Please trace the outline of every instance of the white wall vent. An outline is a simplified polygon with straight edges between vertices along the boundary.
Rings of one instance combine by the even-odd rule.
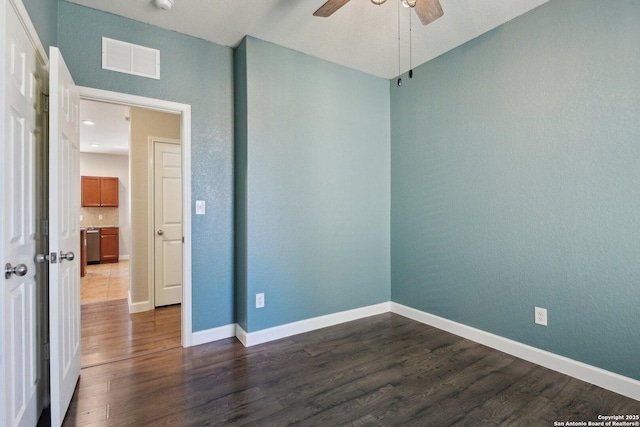
[[[158,50],[103,37],[102,40],[102,68],[104,69],[156,79],[160,79],[160,51]]]

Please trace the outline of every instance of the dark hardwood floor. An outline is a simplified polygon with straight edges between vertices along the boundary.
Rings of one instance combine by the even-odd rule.
[[[63,426],[193,426],[230,425],[280,426],[287,425],[322,426],[362,425],[377,426],[465,426],[488,425],[523,426],[553,426],[555,421],[597,421],[598,415],[640,414],[640,402],[630,399],[397,315],[388,313],[244,349],[235,338],[185,349],[172,348],[82,369],[80,380]]]

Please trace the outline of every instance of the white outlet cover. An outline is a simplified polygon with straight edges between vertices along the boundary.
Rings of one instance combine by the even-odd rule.
[[[264,293],[258,293],[260,294],[256,294],[256,308],[263,308],[265,305],[265,300]]]
[[[547,326],[547,309],[542,308],[538,307],[535,307],[534,312],[534,321],[535,323],[543,326]]]

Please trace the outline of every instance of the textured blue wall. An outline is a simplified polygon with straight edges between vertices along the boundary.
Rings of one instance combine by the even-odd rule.
[[[414,80],[405,79],[400,89],[391,81],[392,155],[392,300],[443,317],[640,380],[640,309],[640,82],[640,1],[601,2],[594,0],[552,1],[416,69]],[[548,308],[549,327],[533,324],[533,306]]]
[[[247,192],[247,150],[248,146],[247,77],[247,40],[246,37],[234,51],[234,125],[235,129],[234,136],[235,142],[234,165],[234,191],[235,261],[235,298],[236,322],[246,331],[248,330],[247,319]]]
[[[198,331],[234,323],[233,264],[233,100],[232,49],[202,40],[92,9],[65,2],[59,2],[58,45],[77,84],[90,87],[172,101],[192,105],[192,200],[206,200],[207,215],[192,215],[193,330]],[[101,69],[101,40],[103,36],[161,50],[161,80],[154,80]]]
[[[58,0],[22,0],[25,7],[44,47],[48,54],[49,46],[57,46],[57,26],[58,4]]]
[[[237,284],[246,290],[246,320],[246,330],[250,332],[291,322],[388,301],[390,297],[390,135],[388,82],[383,80],[256,39],[247,38],[240,54],[246,54],[246,99],[235,102],[245,103],[247,128],[245,141],[247,158],[245,170],[237,171],[247,175],[246,189],[237,189],[238,194],[246,193],[246,242],[235,241],[246,246],[246,283]],[[266,307],[255,309],[255,293],[265,293]]]

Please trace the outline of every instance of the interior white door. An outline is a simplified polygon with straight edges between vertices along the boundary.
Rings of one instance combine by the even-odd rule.
[[[35,178],[36,145],[41,137],[41,116],[39,102],[42,85],[41,70],[36,51],[11,4],[2,1],[0,13],[2,58],[0,75],[2,100],[2,130],[0,148],[2,154],[0,178],[0,260],[4,269],[0,294],[0,367],[0,426],[35,426],[39,415],[38,398],[38,387],[41,382],[38,366],[39,362],[36,315],[37,306],[36,271],[34,259],[36,252],[36,195]]]
[[[154,260],[154,281],[155,307],[180,303],[182,302],[182,271],[183,267],[182,252],[182,207],[181,146],[177,144],[154,141],[154,215],[155,237]]]
[[[57,262],[51,259],[49,265],[50,361],[51,413],[51,426],[56,427],[61,425],[71,400],[80,372],[80,271],[79,194],[80,190],[79,173],[79,93],[58,49],[50,47],[50,113],[49,190],[50,252],[57,255]]]

